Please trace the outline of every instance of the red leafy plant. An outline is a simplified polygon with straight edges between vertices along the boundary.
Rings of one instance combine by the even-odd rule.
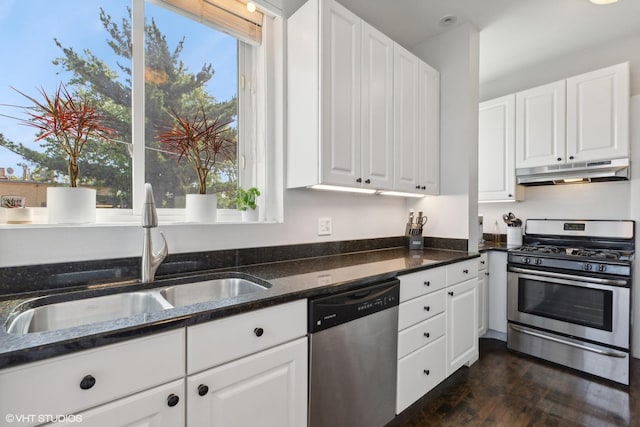
[[[24,109],[29,118],[20,120],[23,124],[34,127],[42,132],[35,140],[35,142],[49,138],[56,140],[67,155],[68,167],[68,173],[71,187],[77,187],[79,172],[78,160],[83,149],[90,140],[99,140],[110,141],[114,131],[103,124],[104,117],[93,107],[88,99],[71,94],[62,82],[50,96],[42,87],[39,91],[43,98],[43,102],[14,88],[19,93],[32,102],[32,106]]]
[[[169,110],[169,114],[173,122],[172,126],[158,134],[158,140],[169,151],[179,155],[178,162],[184,157],[188,160],[198,176],[198,186],[199,194],[206,194],[208,175],[217,162],[234,158],[236,151],[236,143],[233,138],[230,126],[234,119],[221,117],[211,118],[202,105],[191,115],[186,114],[181,115],[174,109]]]

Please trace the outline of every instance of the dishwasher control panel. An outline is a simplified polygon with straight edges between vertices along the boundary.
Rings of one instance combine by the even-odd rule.
[[[325,297],[309,300],[309,318],[308,331],[314,333],[335,326],[399,305],[399,282],[396,278],[382,283],[368,286],[359,289],[330,295]]]

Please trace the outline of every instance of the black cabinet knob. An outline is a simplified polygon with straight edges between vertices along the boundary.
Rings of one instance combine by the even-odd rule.
[[[169,407],[173,407],[177,405],[179,401],[179,397],[178,396],[174,394],[170,394],[167,399],[167,403]]]
[[[512,194],[508,194],[508,198],[512,198],[514,196]]]
[[[370,179],[366,179],[365,182],[365,184],[370,184],[371,182],[371,180]]]
[[[356,182],[361,183],[362,181],[362,179],[361,178],[357,178],[356,181]]]
[[[423,369],[423,373],[426,375],[429,375],[430,374],[430,370],[426,369],[424,371]]]
[[[570,156],[569,159],[572,160],[574,159],[574,156]]]
[[[418,185],[414,188],[419,189],[420,189],[420,186]]]
[[[559,157],[558,156],[557,161],[562,161],[562,159],[563,158]]]
[[[485,261],[480,261],[480,264],[483,265],[485,264]]]
[[[428,332],[427,332],[423,334],[425,338],[429,338],[430,337],[430,333]]]
[[[198,393],[200,396],[204,396],[208,393],[209,389],[208,386],[204,385],[205,384],[200,384],[198,387]]]
[[[80,385],[81,390],[86,390],[90,389],[95,385],[96,381],[96,379],[91,375],[87,375],[81,380]]]
[[[453,291],[449,291],[448,293],[451,297],[452,295],[453,297],[454,293]]]
[[[468,274],[469,272],[469,270],[468,269],[464,269],[463,272],[464,274]]]
[[[430,311],[430,306],[424,306],[424,310],[426,311]]]
[[[259,327],[254,329],[254,333],[257,337],[261,337],[264,333],[264,329]]]
[[[430,287],[430,281],[424,281],[424,285],[428,287],[429,285]]]

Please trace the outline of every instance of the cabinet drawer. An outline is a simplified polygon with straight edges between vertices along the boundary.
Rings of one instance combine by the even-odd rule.
[[[409,326],[413,325],[432,317],[444,311],[446,304],[445,291],[443,290],[437,292],[419,297],[401,304],[399,308],[398,331],[402,330]]]
[[[436,340],[445,334],[446,322],[445,313],[441,314],[399,332],[398,339],[398,357],[399,359],[420,348]]]
[[[483,252],[477,262],[478,264],[478,271],[487,269],[488,267],[488,254],[485,252],[484,254]]]
[[[431,269],[400,276],[399,277],[401,283],[400,292],[400,302],[406,301],[441,289],[445,286],[446,282],[445,278],[446,272],[444,267]]]
[[[476,259],[469,260],[453,264],[446,266],[447,286],[461,282],[477,276],[478,266],[478,260]]]
[[[181,329],[130,341],[98,348],[5,370],[0,373],[0,414],[70,414],[129,395],[184,376],[185,350],[185,329]],[[81,389],[91,384],[90,377],[96,380],[91,388]],[[38,422],[35,418],[31,424],[20,425],[33,425]]]
[[[398,361],[396,414],[401,412],[445,379],[446,363],[446,356],[445,335],[430,344]]]
[[[289,303],[258,310],[194,326],[187,328],[187,372],[191,374],[297,338],[306,335],[307,329],[307,300],[300,300]]]

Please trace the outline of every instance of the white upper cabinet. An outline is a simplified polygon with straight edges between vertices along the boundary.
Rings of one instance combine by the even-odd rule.
[[[401,191],[416,192],[419,188],[419,162],[420,120],[419,110],[420,104],[419,82],[420,78],[420,60],[407,50],[396,44],[395,48],[394,93],[395,166],[394,171],[394,189]]]
[[[568,79],[516,93],[516,168],[527,168],[629,157],[629,63],[624,63],[576,76]]]
[[[362,179],[364,184],[377,189],[391,189],[393,184],[393,103],[389,101],[393,99],[394,45],[393,41],[378,30],[363,22],[362,31],[361,95],[362,99],[361,107],[362,113],[361,119],[362,157]]]
[[[579,162],[626,157],[629,156],[629,63],[624,63],[569,78],[566,83],[567,95],[567,152],[569,160]]]
[[[420,155],[419,176],[419,180],[420,190],[426,194],[435,195],[439,194],[440,156],[440,77],[439,72],[423,62],[421,62],[419,72],[420,106],[420,128],[419,141],[421,149]]]
[[[320,24],[321,50],[320,56],[321,78],[320,84],[322,101],[321,105],[322,175],[324,183],[339,185],[353,185],[360,176],[361,151],[360,104],[361,55],[361,20],[347,9],[332,1],[322,1]]]
[[[287,186],[293,188],[325,184],[375,190],[394,190],[432,194],[438,191],[439,163],[439,74],[386,36],[333,0],[309,0],[288,19],[288,91]]]
[[[478,197],[479,201],[516,200],[515,161],[515,95],[511,94],[503,97],[481,103],[479,110],[479,138],[478,157],[479,161],[478,170],[479,193]]]
[[[550,165],[565,161],[566,143],[565,118],[565,82],[561,81],[516,93],[516,168],[526,168]]]

